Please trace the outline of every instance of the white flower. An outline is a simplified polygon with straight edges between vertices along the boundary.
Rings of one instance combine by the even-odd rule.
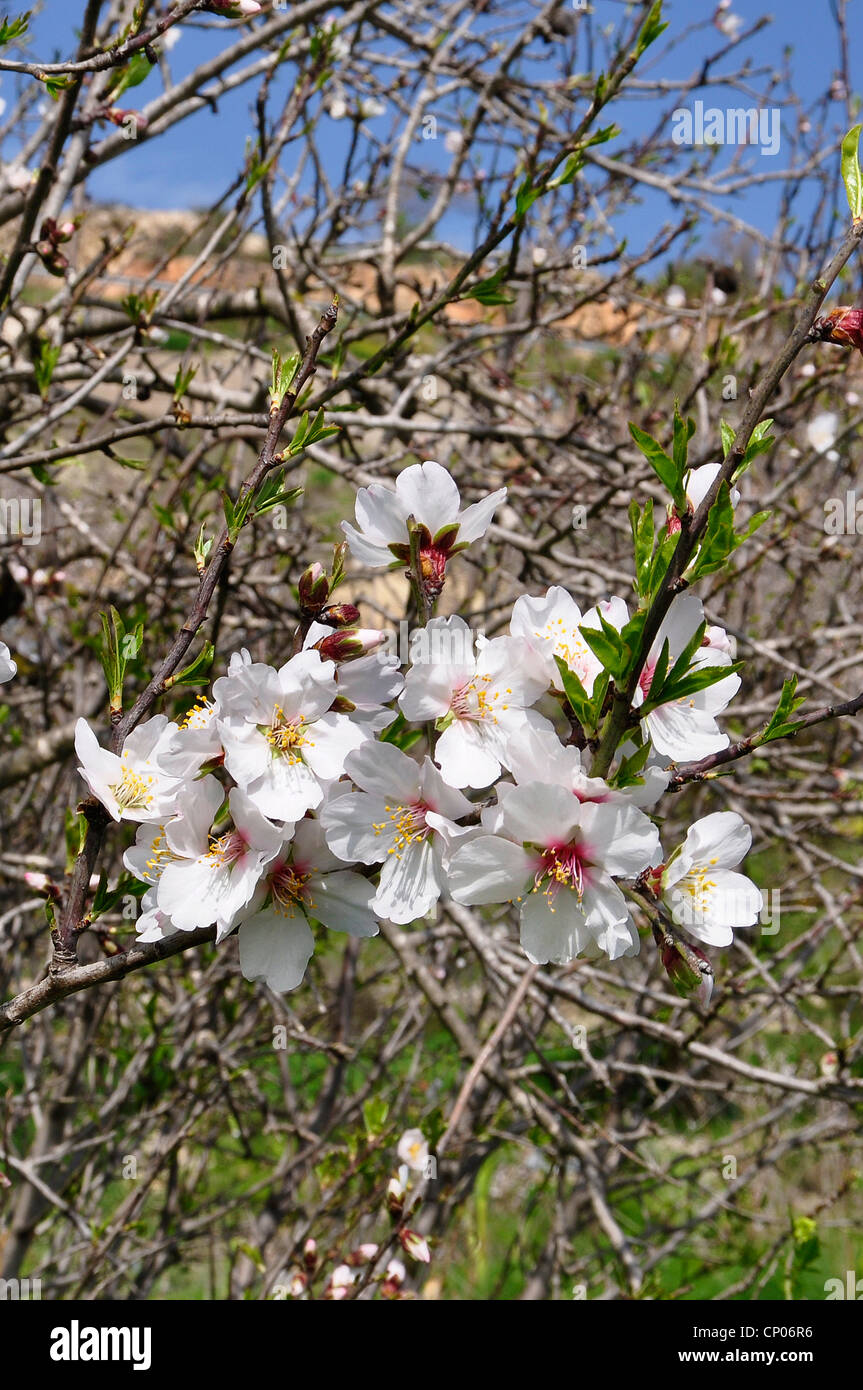
[[[534,782],[515,787],[502,797],[499,814],[502,835],[477,836],[455,851],[449,863],[450,892],[457,902],[478,904],[516,900],[520,902],[521,943],[528,957],[536,963],[564,963],[583,952],[604,952],[612,959],[637,953],[640,943],[623,894],[611,876],[635,877],[650,865],[660,851],[657,827],[631,804],[583,802],[563,787]]]
[[[579,625],[598,627],[598,622],[590,621],[592,614],[584,615],[570,594],[561,586],[551,586],[543,598],[521,596],[513,606],[510,628],[511,636],[525,640],[538,655],[548,679],[555,689],[562,690],[563,685],[554,657],[558,656],[578,678],[588,695],[592,692],[594,681],[602,666],[579,630]]]
[[[667,307],[674,309],[685,307],[687,300],[687,296],[683,287],[677,284],[672,284],[668,288],[665,294],[664,301]]]
[[[216,779],[208,775],[194,785],[194,796],[184,802],[181,815],[159,827],[143,827],[134,850],[127,851],[126,862],[133,872],[156,883],[156,904],[179,930],[191,931],[214,924],[218,927],[216,941],[221,941],[234,928],[243,909],[248,906],[267,865],[275,858],[283,843],[285,831],[270,824],[241,789],[234,787],[228,798],[233,827],[213,836],[209,830],[224,799],[224,790]],[[148,835],[150,856],[141,866],[142,852],[148,849]]]
[[[168,817],[174,813],[179,795],[187,786],[182,756],[178,757],[177,741],[178,727],[163,715],[158,715],[137,726],[126,738],[121,756],[101,747],[85,719],[81,718],[76,723],[75,748],[81,764],[78,769],[93,794],[106,808],[114,820],[151,821]]]
[[[398,1143],[397,1153],[399,1160],[414,1172],[425,1173],[429,1155],[428,1144],[420,1129],[415,1128],[407,1130],[403,1133]]]
[[[733,13],[723,13],[721,7],[714,20],[716,27],[728,38],[735,40],[746,24],[743,18]]]
[[[336,120],[342,120],[348,115],[348,105],[346,100],[342,96],[336,95],[331,98],[327,107],[327,111],[331,119]]]
[[[239,954],[243,975],[250,980],[264,980],[270,988],[283,993],[300,985],[315,945],[308,919],[318,921],[330,929],[365,938],[378,934],[378,926],[372,911],[373,886],[359,874],[346,869],[327,846],[320,823],[306,819],[298,824],[292,834],[286,835],[247,907],[239,913]]]
[[[2,165],[2,179],[9,188],[15,191],[23,191],[29,187],[35,178],[35,172],[18,160],[14,160],[9,163]]]
[[[525,641],[505,636],[483,643],[475,660],[466,659],[469,629],[459,617],[431,621],[425,630],[432,639],[446,635],[456,659],[429,660],[415,661],[407,675],[400,704],[406,719],[413,721],[442,720],[446,724],[434,752],[444,780],[454,787],[486,787],[496,780],[502,766],[509,766],[508,747],[529,727],[551,729],[549,722],[529,707],[546,690],[546,675],[538,669],[536,657]],[[455,652],[460,645],[464,656]]]
[[[176,24],[164,32],[161,39],[161,43],[165,51],[171,51],[181,39],[182,33],[180,26]]]
[[[716,718],[726,707],[740,686],[740,677],[734,673],[695,693],[669,701],[651,710],[643,719],[655,750],[673,760],[698,759],[728,746],[729,737],[718,729]],[[661,625],[641,673],[633,704],[637,708],[649,699],[657,664],[666,638],[669,645],[668,673],[704,619],[702,601],[692,594],[682,594],[674,599]],[[687,674],[701,670],[707,666],[727,666],[732,663],[725,648],[728,639],[721,629],[712,628],[690,663]],[[610,623],[619,630],[627,620],[626,606],[620,598],[598,606]]]
[[[384,102],[375,97],[365,97],[360,99],[359,106],[359,114],[365,119],[370,119],[378,117],[384,114],[386,110],[386,106]]]
[[[762,893],[749,878],[732,870],[747,854],[751,845],[751,831],[736,812],[717,812],[698,820],[687,832],[684,842],[671,856],[662,872],[661,891],[675,922],[697,939],[709,945],[719,947],[730,945],[733,940],[733,928],[751,926],[756,922],[762,907]]]
[[[394,745],[376,742],[365,745],[346,759],[346,771],[361,791],[333,796],[319,813],[329,846],[343,861],[384,864],[372,906],[377,915],[403,925],[431,912],[445,887],[445,859],[451,843],[468,832],[454,824],[455,819],[471,812],[471,805],[460,792],[447,785],[428,756],[421,767]]]
[[[410,541],[406,519],[411,515],[423,530],[421,536],[421,557],[430,570],[439,570],[441,579],[446,560],[486,533],[495,510],[505,499],[506,489],[502,488],[461,511],[459,491],[450,473],[434,460],[409,466],[398,475],[394,490],[379,484],[359,489],[356,501],[356,519],[359,530],[344,521],[341,525],[355,555],[363,563],[372,567],[390,566],[397,562],[406,563],[410,560]]]
[[[535,267],[540,268],[547,263],[548,253],[547,249],[541,246],[533,246],[531,254],[532,263]]]
[[[684,484],[687,500],[693,511],[698,509],[708,492],[721,468],[720,463],[709,463],[686,473],[684,480]],[[736,506],[740,499],[740,494],[737,488],[730,488],[730,497],[732,506]]]
[[[218,722],[220,712],[218,702],[201,697],[190,709],[180,724],[176,742],[175,764],[183,767],[188,776],[199,770],[203,764],[221,756],[222,746]]]
[[[447,132],[444,138],[444,146],[447,152],[454,155],[461,152],[464,142],[464,137],[461,131],[457,130],[452,130]]]
[[[214,682],[214,692],[222,711],[218,724],[228,772],[265,816],[282,821],[299,820],[307,810],[316,808],[325,797],[322,782],[340,777],[346,755],[362,743],[369,733],[347,717],[329,711],[338,694],[334,663],[322,660],[317,650],[299,652],[278,670],[260,663],[234,664],[227,675]]]
[[[2,642],[0,642],[0,684],[7,682],[13,678],[17,672],[17,664],[11,657],[9,648]]]
[[[832,412],[821,412],[812,419],[807,426],[806,435],[809,446],[819,454],[830,451],[836,440],[838,433],[838,416]]]

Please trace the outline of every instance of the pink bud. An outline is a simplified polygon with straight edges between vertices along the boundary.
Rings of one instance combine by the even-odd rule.
[[[335,627],[346,627],[355,626],[360,616],[359,610],[355,605],[346,603],[331,606],[323,610],[320,615],[320,620]]]
[[[386,634],[377,630],[365,629],[345,629],[331,634],[314,644],[323,660],[332,660],[336,662],[346,662],[366,655],[386,641]]]
[[[418,1233],[403,1227],[399,1232],[399,1239],[403,1249],[412,1259],[425,1263],[429,1263],[431,1257],[427,1239]]]

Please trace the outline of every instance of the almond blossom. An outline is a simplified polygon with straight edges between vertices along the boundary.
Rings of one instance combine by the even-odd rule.
[[[120,756],[102,747],[85,719],[77,720],[75,735],[75,749],[81,764],[78,769],[93,794],[104,806],[114,820],[151,821],[173,815],[180,792],[186,785],[186,761],[178,751],[178,726],[163,715],[157,715],[136,727],[126,738]]]
[[[510,625],[511,635],[526,641],[542,662],[550,683],[559,691],[564,687],[554,658],[559,657],[578,678],[588,695],[592,692],[594,681],[603,667],[579,630],[581,625],[598,626],[590,613],[584,616],[572,596],[562,586],[551,586],[542,599],[524,595],[514,603]]]
[[[266,817],[283,821],[296,821],[323,801],[325,781],[340,777],[347,754],[361,745],[370,732],[345,716],[330,711],[338,692],[334,662],[322,660],[317,650],[300,651],[279,669],[245,660],[234,662],[227,676],[216,680],[213,689],[222,711],[218,721],[227,771]]]
[[[0,642],[0,684],[7,682],[13,678],[17,672],[17,666],[15,662],[11,657],[10,651],[4,642]]]
[[[643,812],[628,804],[583,802],[563,787],[533,781],[510,789],[501,800],[497,818],[500,834],[476,836],[455,851],[449,865],[449,890],[456,901],[467,904],[483,904],[516,900],[520,903],[521,945],[532,962],[563,964],[579,954],[604,952],[611,959],[638,953],[639,939],[623,895],[613,877],[636,878],[659,854],[658,830]]]
[[[328,928],[366,939],[379,931],[372,909],[373,885],[357,873],[350,870],[328,849],[321,824],[307,818],[285,835],[247,907],[241,912],[238,936],[241,970],[248,980],[264,980],[269,987],[283,993],[300,985],[315,945],[308,919],[318,921]]]
[[[644,718],[644,725],[654,747],[661,754],[673,760],[696,759],[728,747],[729,737],[719,729],[715,719],[726,707],[741,685],[739,675],[734,673],[691,695],[669,701],[649,711]],[[665,640],[669,646],[668,671],[672,667],[704,620],[703,605],[694,594],[681,594],[674,599],[659,629],[641,673],[632,705],[637,709],[649,699],[654,675]],[[696,652],[688,668],[691,673],[710,666],[731,666],[727,637],[722,629],[711,627],[705,633],[702,645]],[[619,597],[598,605],[598,609],[611,625],[620,630],[628,620],[628,607]]]
[[[442,731],[434,752],[444,780],[452,786],[481,788],[490,785],[509,762],[509,747],[529,728],[553,730],[551,723],[530,707],[546,691],[546,675],[527,642],[507,636],[478,642],[479,650],[475,659],[469,659],[470,630],[461,618],[434,619],[425,627],[431,641],[427,660],[416,661],[408,673],[399,703],[406,719],[416,721],[440,720]]]
[[[346,759],[346,772],[361,790],[332,796],[319,815],[330,847],[342,860],[383,865],[372,906],[377,915],[401,925],[428,914],[437,902],[446,885],[445,864],[451,844],[470,832],[454,823],[473,809],[462,793],[447,785],[428,756],[421,766],[391,744],[377,743],[364,746]]]
[[[733,870],[747,854],[751,845],[751,830],[736,812],[716,812],[696,821],[688,830],[683,844],[676,849],[660,872],[659,889],[676,923],[697,939],[708,945],[719,947],[731,945],[733,939],[733,928],[751,926],[757,921],[763,905],[762,893],[749,878]]]
[[[240,913],[249,904],[266,867],[282,847],[286,830],[271,825],[239,787],[231,790],[228,801],[233,825],[215,834],[210,830],[226,795],[215,777],[208,775],[195,784],[194,794],[184,800],[181,814],[162,824],[145,825],[139,830],[135,846],[125,852],[124,863],[139,878],[156,886],[154,904],[178,930],[190,931],[216,924],[219,942],[235,927]]]
[[[340,524],[357,559],[371,567],[393,566],[410,561],[410,537],[407,518],[412,517],[420,528],[420,553],[424,576],[430,592],[441,587],[448,559],[485,534],[496,509],[506,498],[506,488],[502,488],[461,511],[459,490],[450,473],[434,460],[409,466],[398,475],[394,490],[377,483],[358,490],[355,510],[358,529],[345,521]]]

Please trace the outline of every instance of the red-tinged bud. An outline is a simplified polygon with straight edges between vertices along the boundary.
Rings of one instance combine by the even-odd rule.
[[[262,5],[256,0],[209,0],[201,8],[225,17],[234,18],[250,18],[262,12]]]
[[[387,1188],[386,1199],[388,1210],[393,1217],[400,1217],[403,1211],[406,1192],[406,1188],[398,1176],[390,1178]]]
[[[57,236],[57,240],[61,242],[69,241],[76,231],[76,223],[72,221],[66,221],[58,226]]]
[[[291,1274],[287,1289],[288,1295],[293,1298],[298,1298],[303,1296],[307,1289],[308,1285],[308,1279],[305,1273],[295,1270]]]
[[[356,626],[360,617],[359,609],[354,604],[344,603],[329,606],[320,613],[320,621],[332,626],[340,628]]]
[[[407,1228],[401,1228],[398,1233],[401,1246],[411,1258],[419,1262],[430,1263],[431,1256],[427,1240],[418,1233]]]
[[[346,1263],[351,1267],[357,1267],[369,1263],[375,1259],[379,1248],[377,1244],[373,1243],[364,1243],[358,1247],[347,1256]]]
[[[317,1266],[317,1246],[314,1238],[310,1237],[306,1241],[303,1248],[303,1263],[305,1268],[309,1273],[313,1273]]]
[[[835,1078],[839,1070],[839,1059],[837,1053],[832,1051],[824,1053],[820,1060],[820,1070],[823,1077],[830,1079]]]
[[[707,956],[698,948],[666,934],[660,942],[660,954],[663,966],[676,993],[683,998],[692,998],[706,1007],[712,994],[714,978],[712,966]]]
[[[840,306],[827,315],[816,319],[809,335],[811,341],[824,341],[846,346],[856,347],[863,355],[863,309],[847,306]]]
[[[386,641],[386,634],[377,630],[352,628],[341,630],[331,634],[314,644],[323,659],[337,662],[345,662],[367,655]]]
[[[667,534],[670,535],[676,534],[681,531],[681,520],[676,510],[673,506],[669,506],[667,512]]]
[[[53,245],[57,239],[57,222],[52,218],[45,218],[41,225],[39,234],[41,242],[45,242]]]
[[[139,111],[132,109],[111,108],[104,113],[107,120],[119,127],[130,123],[134,128],[136,133],[147,129],[149,123],[147,118]]]
[[[326,603],[329,596],[329,583],[325,569],[320,563],[315,562],[308,566],[299,579],[298,588],[300,603],[304,611],[308,614],[318,614]]]

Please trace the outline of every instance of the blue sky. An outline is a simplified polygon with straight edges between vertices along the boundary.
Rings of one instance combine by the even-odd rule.
[[[207,205],[219,197],[241,165],[246,141],[253,129],[254,84],[221,98],[218,113],[206,109],[92,174],[89,186],[94,198],[154,208],[183,208]],[[716,71],[723,75],[739,68],[744,57],[752,61],[752,93],[763,91],[771,73],[788,65],[791,86],[805,108],[823,99],[822,121],[838,135],[856,119],[844,102],[827,96],[840,62],[836,31],[829,17],[834,0],[775,0],[773,21],[723,59]],[[698,71],[707,55],[718,52],[727,42],[715,27],[693,33],[693,25],[713,16],[715,0],[666,0],[665,13],[671,27],[644,59],[638,75],[681,80]],[[83,8],[83,0],[47,0],[33,22],[33,54],[46,61],[74,53],[74,25]],[[231,41],[221,22],[207,15],[208,29],[188,23],[168,58],[176,78]],[[622,138],[602,148],[610,156],[652,131],[661,113],[675,102],[635,96],[614,106],[614,119],[625,128]],[[613,234],[629,237],[634,251],[649,232],[673,216],[663,195],[646,194],[641,207],[619,214]],[[726,201],[738,216],[766,231],[772,228],[779,185],[770,182],[738,193]],[[786,168],[799,113],[780,96],[783,140],[779,154],[771,158],[754,149],[745,152],[752,168]],[[578,51],[573,44],[555,44],[532,70],[550,78],[580,70],[571,64]],[[863,0],[849,0],[851,107],[863,80],[852,37],[863,16]],[[469,239],[472,222],[464,206],[450,211],[438,232],[459,244]],[[350,123],[323,120],[328,146],[334,165],[344,150]],[[769,11],[768,0],[733,0],[732,11],[749,25]],[[124,106],[142,105],[160,91],[160,77],[154,72],[142,86],[122,96]],[[593,0],[596,25],[620,19],[626,9],[621,0]],[[718,86],[705,99],[716,106],[754,104],[754,99]],[[432,168],[443,169],[449,162],[440,142],[429,141],[420,152]],[[291,74],[283,74],[281,88],[274,84],[272,110],[287,92]],[[369,123],[383,135],[390,123],[385,115]],[[718,151],[713,172],[726,166],[731,154]],[[8,97],[12,76],[5,74],[0,89]],[[815,193],[802,190],[801,214]]]

